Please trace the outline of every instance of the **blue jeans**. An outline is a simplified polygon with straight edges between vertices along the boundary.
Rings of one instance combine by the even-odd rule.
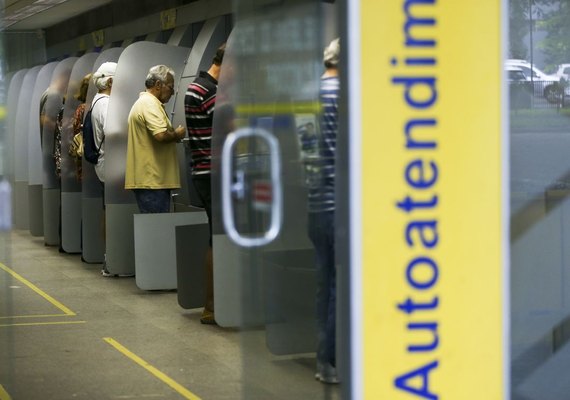
[[[171,189],[133,189],[139,209],[141,213],[166,213],[170,212],[170,197]]]
[[[329,363],[334,366],[336,365],[336,282],[335,247],[334,210],[329,212],[309,213],[308,224],[308,234],[315,248],[316,256],[317,289],[316,294],[317,348],[317,360],[322,363]]]

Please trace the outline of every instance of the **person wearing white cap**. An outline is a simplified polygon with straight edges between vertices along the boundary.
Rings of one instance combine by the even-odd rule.
[[[110,95],[112,90],[114,76],[116,71],[117,63],[113,62],[104,62],[93,75],[92,78],[97,88],[98,92],[94,97],[91,104],[91,121],[93,128],[94,141],[96,146],[99,150],[99,157],[95,169],[96,174],[102,185],[102,192],[103,208],[105,211],[105,197],[104,192],[105,172],[104,168],[105,138],[105,126]],[[104,211],[101,224],[103,239],[105,242],[105,213]],[[105,260],[101,273],[105,277],[112,276],[107,269]]]
[[[95,144],[99,149],[99,158],[95,168],[96,173],[100,181],[104,183],[105,179],[104,162],[105,145],[104,141],[105,133],[105,125],[109,100],[112,89],[113,81],[117,65],[117,63],[111,62],[104,62],[93,75],[92,79],[98,89],[98,93],[94,97],[91,105],[92,111],[91,117],[93,128]]]

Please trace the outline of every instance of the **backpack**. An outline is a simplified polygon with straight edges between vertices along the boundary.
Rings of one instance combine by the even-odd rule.
[[[100,149],[104,142],[105,137],[104,136],[99,147],[96,146],[95,142],[93,126],[91,118],[93,108],[102,97],[95,102],[86,114],[84,121],[82,130],[83,142],[83,153],[85,160],[92,164],[97,164],[100,156]]]

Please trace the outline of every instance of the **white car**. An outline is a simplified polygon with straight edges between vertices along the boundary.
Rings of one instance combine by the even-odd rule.
[[[560,64],[557,71],[555,75],[559,76],[561,78],[568,80],[570,75],[570,64]]]
[[[509,59],[505,61],[505,67],[517,67],[521,69],[527,77],[527,81],[532,81],[534,84],[534,96],[544,96],[549,103],[559,103],[562,96],[562,91],[564,87],[564,96],[570,96],[570,88],[565,85],[560,85],[561,77],[556,75],[550,75],[545,73],[535,66],[525,60],[515,59]]]
[[[527,77],[524,72],[520,67],[511,66],[507,65],[505,68],[507,78],[508,82],[525,82],[528,80]]]
[[[524,60],[514,59],[507,59],[505,62],[505,66],[510,66],[517,67],[521,68],[527,77],[527,80],[531,81],[531,74],[532,76],[532,80],[547,81],[557,82],[560,81],[560,76],[547,74],[542,71],[534,65],[531,65],[528,61]]]

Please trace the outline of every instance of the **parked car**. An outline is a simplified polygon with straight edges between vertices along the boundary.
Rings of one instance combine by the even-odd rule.
[[[556,73],[554,74],[557,76],[564,79],[568,80],[570,75],[570,64],[560,64]]]
[[[527,81],[532,81],[534,85],[534,96],[544,96],[549,103],[560,103],[562,96],[570,96],[570,89],[566,84],[565,80],[561,81],[561,77],[556,75],[550,75],[545,73],[534,65],[525,60],[515,59],[509,59],[505,61],[505,67],[517,67],[521,69],[527,78]]]
[[[519,67],[508,65],[504,67],[506,72],[508,82],[525,82],[527,81],[527,77],[522,69]]]
[[[530,108],[532,103],[531,98],[533,95],[533,84],[527,80],[527,77],[521,68],[516,66],[506,65],[505,67],[505,71],[508,83],[509,103],[511,109],[519,109]]]
[[[560,81],[560,77],[556,75],[550,75],[545,73],[538,68],[536,66],[525,60],[515,59],[508,59],[504,62],[506,66],[510,66],[517,67],[521,68],[527,77],[527,80],[531,80],[531,74],[532,76],[532,80],[549,81],[556,82]]]

